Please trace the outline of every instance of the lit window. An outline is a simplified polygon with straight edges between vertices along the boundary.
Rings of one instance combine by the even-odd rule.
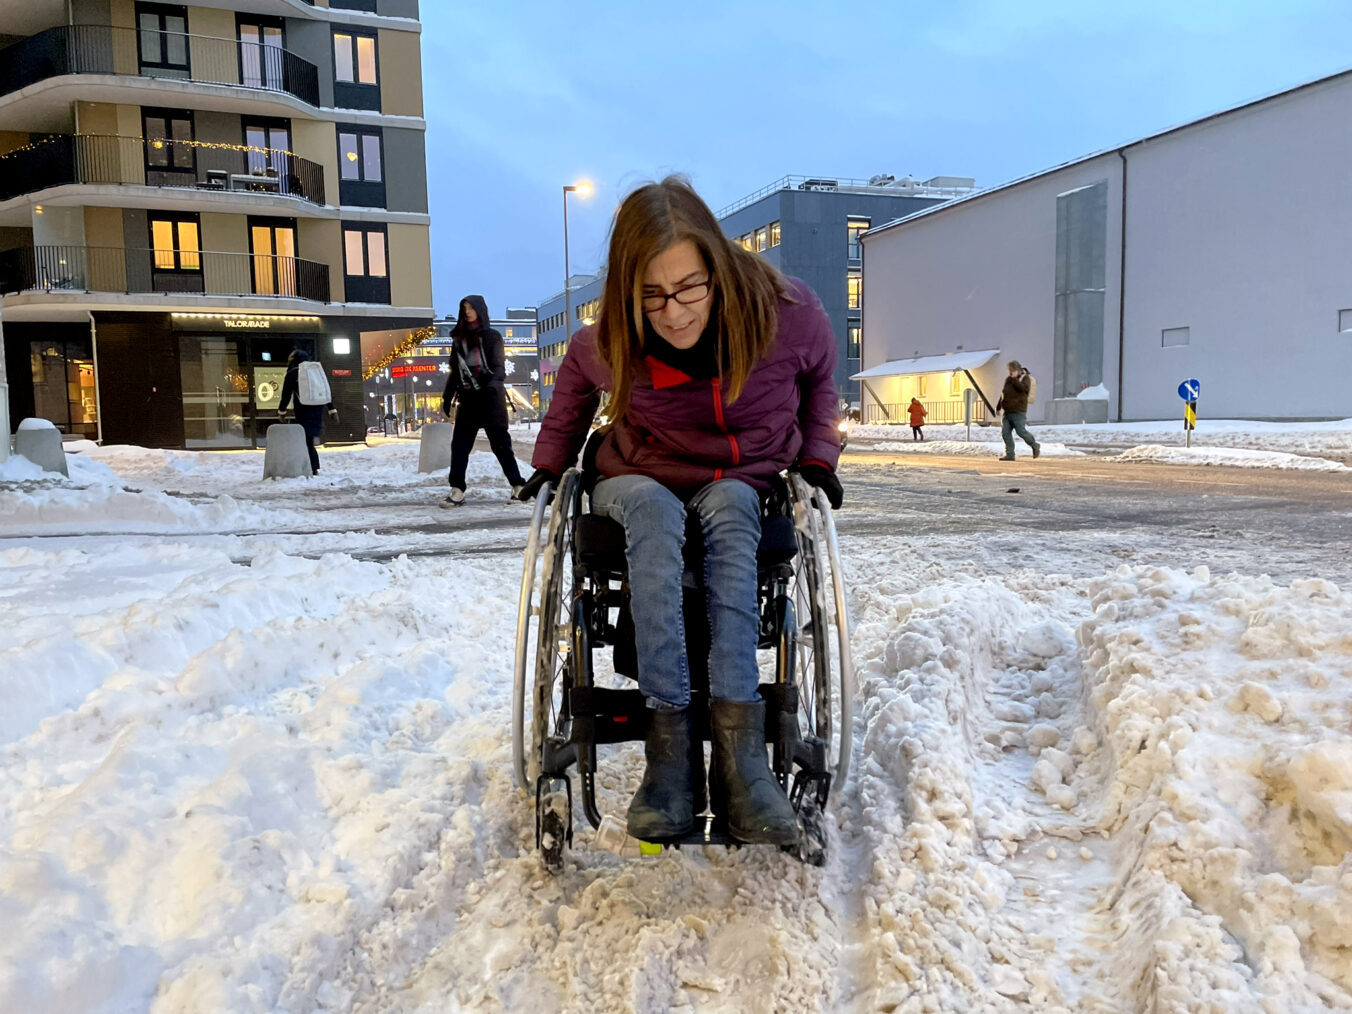
[[[376,53],[376,40],[374,36],[347,32],[335,32],[333,36],[334,52],[335,82],[374,85],[378,84]]]
[[[776,247],[781,244],[781,224],[778,220],[769,225],[769,246]]]
[[[849,272],[847,279],[847,309],[860,309],[862,302],[862,274],[858,272]]]
[[[917,385],[918,395],[922,397],[926,396],[927,392],[927,377],[923,374],[917,377]]]
[[[768,248],[769,242],[769,232],[768,227],[761,227],[756,233],[755,252],[763,252]]]
[[[180,218],[157,218],[150,221],[154,265],[157,270],[200,272],[201,266],[199,228],[196,219]]]
[[[870,219],[851,217],[848,221],[848,257],[852,260],[859,260],[862,256],[861,234],[870,227]]]
[[[962,388],[961,374],[955,370],[950,377],[949,392],[950,396],[961,396]]]
[[[854,359],[860,359],[861,329],[861,325],[856,323],[852,323],[847,326],[847,358]]]

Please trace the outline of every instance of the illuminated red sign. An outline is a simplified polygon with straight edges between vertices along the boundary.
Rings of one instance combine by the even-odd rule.
[[[337,377],[350,377],[353,372],[349,369],[331,369],[331,375]]]
[[[438,372],[439,368],[437,364],[414,364],[391,367],[390,374],[392,378],[398,378],[407,376],[411,374],[434,373]]]

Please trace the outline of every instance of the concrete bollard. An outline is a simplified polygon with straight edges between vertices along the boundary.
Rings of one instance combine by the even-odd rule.
[[[418,472],[423,473],[447,471],[451,463],[451,448],[453,429],[453,423],[428,423],[423,426],[421,430]]]
[[[60,431],[48,419],[28,418],[21,422],[15,435],[14,446],[15,453],[24,457],[46,471],[69,475]]]
[[[264,478],[309,477],[313,474],[309,459],[304,428],[298,424],[273,424],[267,428],[264,464]]]

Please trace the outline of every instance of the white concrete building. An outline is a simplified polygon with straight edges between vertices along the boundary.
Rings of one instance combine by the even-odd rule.
[[[1350,70],[912,215],[865,233],[862,370],[864,415],[869,421],[902,421],[900,411],[923,384],[930,394],[920,399],[946,417],[969,380],[940,357],[977,350],[998,351],[969,375],[994,404],[1011,358],[1019,360],[1038,377],[1039,395],[1029,421],[1136,420],[1181,417],[1180,381],[1201,380],[1201,416],[1291,419],[1352,417],[1352,185],[1348,179],[1352,158],[1352,75]]]

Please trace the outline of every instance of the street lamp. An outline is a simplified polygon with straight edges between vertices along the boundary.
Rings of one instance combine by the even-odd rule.
[[[593,191],[592,183],[585,181],[581,181],[575,185],[563,185],[563,211],[565,266],[565,342],[569,341],[571,337],[570,266],[569,265],[568,218],[568,204],[567,197],[570,192],[576,193],[582,199],[589,197]]]

